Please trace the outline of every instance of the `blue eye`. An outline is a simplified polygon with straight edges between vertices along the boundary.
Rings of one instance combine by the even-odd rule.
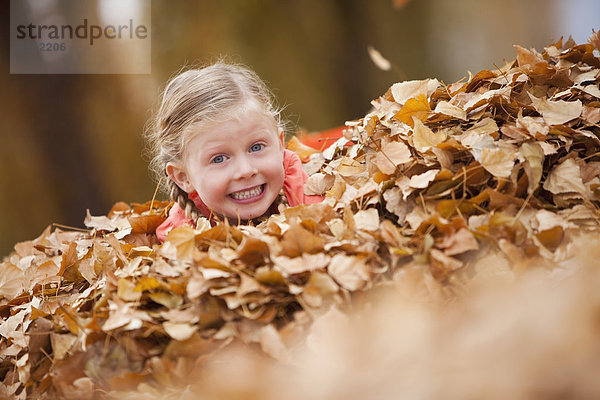
[[[261,150],[265,147],[264,144],[260,143],[255,143],[257,144],[253,144],[250,148],[250,152],[256,152]]]
[[[215,163],[216,164],[221,163],[225,161],[225,157],[222,155],[216,155],[211,161],[211,163]]]

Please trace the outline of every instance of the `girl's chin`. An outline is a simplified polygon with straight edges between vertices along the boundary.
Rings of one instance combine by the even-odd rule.
[[[270,205],[265,206],[267,207],[250,207],[253,209],[248,209],[244,210],[243,208],[237,212],[230,212],[226,213],[227,218],[232,222],[236,222],[240,220],[244,221],[249,220],[263,216],[269,209]]]

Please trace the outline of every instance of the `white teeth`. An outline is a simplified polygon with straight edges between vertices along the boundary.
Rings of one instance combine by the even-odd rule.
[[[231,197],[237,200],[242,200],[250,198],[258,195],[262,192],[263,188],[262,184],[252,189],[241,191],[236,192],[230,194]]]

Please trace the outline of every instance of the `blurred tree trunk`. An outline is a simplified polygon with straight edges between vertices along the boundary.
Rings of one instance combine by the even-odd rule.
[[[86,121],[81,118],[83,104],[82,99],[88,94],[83,83],[90,76],[76,75],[29,75],[9,74],[9,63],[3,63],[0,80],[4,93],[1,99],[3,112],[11,112],[10,119],[4,117],[0,127],[3,143],[12,142],[12,146],[4,146],[3,153],[10,149],[11,154],[5,153],[3,159],[4,166],[0,175],[0,186],[2,190],[1,205],[6,212],[3,230],[11,230],[10,234],[3,233],[2,237],[27,239],[33,230],[41,232],[45,225],[41,226],[37,209],[43,211],[47,223],[54,221],[74,226],[82,226],[86,208],[99,209],[98,205],[103,203],[102,193],[95,184],[97,171],[91,162],[84,134]],[[9,61],[9,29],[3,29],[0,33],[2,50],[5,60]],[[3,26],[9,27],[9,2],[3,2]],[[2,253],[6,255],[14,243],[2,241]],[[12,127],[9,121],[21,120],[21,125]],[[29,164],[22,169],[14,169],[20,163]],[[13,137],[20,134],[27,137]],[[17,163],[11,165],[11,158]]]

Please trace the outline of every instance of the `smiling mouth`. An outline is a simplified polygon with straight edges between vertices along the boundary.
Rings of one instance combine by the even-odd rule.
[[[244,200],[252,198],[260,195],[264,191],[265,185],[266,184],[263,184],[252,188],[240,191],[239,191],[229,194],[229,196],[236,200]]]

